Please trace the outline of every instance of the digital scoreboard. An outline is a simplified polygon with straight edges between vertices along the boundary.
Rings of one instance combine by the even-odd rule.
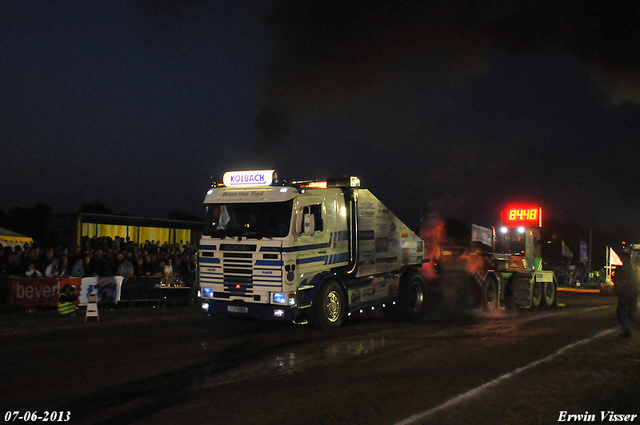
[[[511,227],[542,227],[542,208],[538,206],[524,206],[518,205],[516,206],[511,206],[502,210],[501,211],[501,222],[504,226]]]

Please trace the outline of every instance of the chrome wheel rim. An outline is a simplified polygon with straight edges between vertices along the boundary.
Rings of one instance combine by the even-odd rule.
[[[413,286],[411,294],[411,299],[412,311],[416,312],[420,311],[424,300],[424,292],[422,286],[418,284]]]
[[[329,322],[334,323],[339,319],[341,312],[341,302],[339,294],[335,291],[331,291],[326,298],[326,306],[325,304],[327,318]]]

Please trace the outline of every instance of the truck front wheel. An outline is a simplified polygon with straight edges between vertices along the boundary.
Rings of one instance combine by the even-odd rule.
[[[398,317],[403,320],[414,321],[420,320],[425,315],[427,308],[426,296],[427,290],[426,284],[423,277],[418,272],[409,272],[402,281],[399,296],[399,302]]]
[[[314,312],[313,324],[319,329],[328,330],[339,328],[342,324],[346,316],[347,306],[345,300],[344,293],[340,285],[336,281],[330,280],[325,283],[321,288],[316,297],[316,306]]]

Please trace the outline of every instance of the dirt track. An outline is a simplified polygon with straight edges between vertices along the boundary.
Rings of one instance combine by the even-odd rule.
[[[561,294],[565,307],[552,311],[526,312],[515,315],[499,314],[491,318],[473,315],[418,323],[398,323],[375,314],[353,321],[335,333],[319,332],[307,327],[276,323],[200,317],[185,308],[160,310],[142,309],[103,311],[99,324],[85,324],[82,317],[65,320],[44,313],[25,324],[3,318],[3,334],[0,338],[3,389],[0,404],[4,410],[69,410],[74,423],[170,423],[263,424],[267,423],[318,424],[391,424],[434,409],[432,413],[415,423],[555,423],[561,410],[580,413],[605,409],[634,413],[640,393],[640,335],[632,341],[618,339],[613,306],[616,298],[577,294]],[[607,329],[616,329],[598,339],[577,346],[539,365],[527,367],[535,362]],[[442,404],[496,379],[501,381],[447,408],[440,408]],[[500,378],[524,366],[529,368],[507,379]],[[52,319],[48,324],[38,325],[46,318]]]

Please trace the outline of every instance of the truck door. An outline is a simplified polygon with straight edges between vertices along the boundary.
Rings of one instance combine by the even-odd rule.
[[[296,213],[298,238],[295,248],[297,255],[296,263],[298,272],[303,273],[316,273],[324,270],[329,244],[329,232],[325,231],[325,226],[324,211],[325,206],[322,199],[317,197],[305,197],[303,201],[299,203]]]
[[[298,235],[295,249],[298,254],[297,265],[297,271],[301,273],[315,273],[329,270],[339,267],[347,266],[349,262],[349,252],[348,229],[345,218],[343,217],[344,201],[340,202],[339,194],[334,193],[323,196],[306,196],[300,199],[296,208],[296,234]]]

